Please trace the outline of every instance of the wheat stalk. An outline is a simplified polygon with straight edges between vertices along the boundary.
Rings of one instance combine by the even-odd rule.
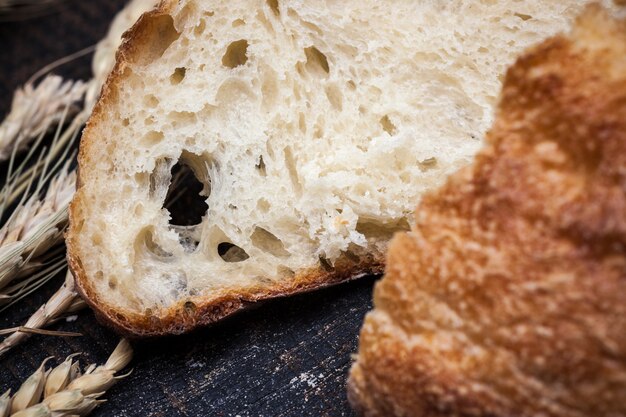
[[[48,12],[55,3],[59,3],[61,0],[0,0],[0,21],[15,21],[40,16]]]
[[[60,132],[70,108],[67,102],[62,114],[58,119],[48,118],[49,123],[53,120],[57,120],[58,128],[52,148],[43,160],[39,160],[27,170],[25,161],[14,173],[9,174],[7,184],[0,192],[0,216],[4,207],[10,204],[27,190],[34,177],[45,171],[48,161],[55,159],[60,152],[67,149],[89,116],[104,82],[115,62],[115,53],[122,40],[122,35],[137,19],[142,13],[154,7],[158,0],[132,0],[114,19],[106,37],[98,43],[92,63],[94,78],[83,85],[86,91],[83,110],[79,112],[66,129]],[[74,292],[74,279],[68,271],[64,284],[51,298],[46,304],[40,307],[24,326],[18,328],[0,344],[0,356],[41,328],[59,319],[63,314],[77,311],[85,307],[85,303]],[[7,233],[0,232],[0,304],[10,296],[6,286],[10,276],[20,276],[10,271],[19,270],[18,264],[22,271],[28,270],[34,261],[27,256],[28,262],[24,262],[24,257],[13,252],[2,257],[3,251],[10,251],[2,248],[5,237],[9,235],[7,226]],[[34,247],[39,249],[30,253],[35,255],[50,246],[41,243],[46,236],[53,240],[52,236],[58,236],[59,227],[67,221],[67,209],[58,210],[55,219],[41,225],[40,233],[28,243],[23,242],[20,247],[33,248],[32,244],[38,241],[39,245]],[[30,277],[29,286],[18,287],[22,296],[34,290],[52,276],[52,270],[40,273],[39,278]],[[70,198],[73,191],[63,187],[56,187],[68,191],[61,194]],[[14,145],[10,161],[12,165],[14,156],[20,149]],[[48,128],[41,128],[36,145]],[[50,66],[43,69],[31,78],[35,79],[40,74],[49,70]],[[65,62],[86,51],[85,50],[66,58]],[[14,219],[15,230],[20,229],[20,222]],[[44,202],[53,197],[46,194]],[[8,247],[15,240],[7,240]],[[67,172],[67,178],[76,174]],[[11,218],[18,217],[14,212]],[[32,152],[24,159],[29,159]],[[54,204],[55,208],[63,206]],[[21,233],[16,231],[12,236]],[[30,252],[24,250],[22,254]],[[16,289],[15,285],[9,289]]]
[[[77,354],[71,355],[53,369],[46,370],[45,365],[50,358],[44,360],[38,369],[23,383],[15,394],[11,398],[9,391],[0,397],[0,416],[23,417],[40,416],[44,417],[77,415],[82,416],[87,415],[104,400],[99,399],[117,380],[127,375],[115,376],[119,371],[126,367],[132,358],[132,349],[127,340],[122,339],[104,365],[99,366],[91,365],[86,368],[85,372],[81,375],[78,362],[73,359]]]

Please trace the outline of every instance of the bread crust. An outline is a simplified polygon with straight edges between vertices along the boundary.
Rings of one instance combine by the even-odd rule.
[[[148,316],[113,307],[100,297],[92,286],[80,260],[80,250],[77,237],[79,225],[83,220],[81,207],[85,204],[78,192],[69,207],[69,226],[66,238],[69,267],[75,278],[78,291],[83,298],[94,311],[99,321],[128,337],[146,337],[185,333],[198,327],[213,323],[237,312],[254,303],[261,301],[314,290],[344,282],[370,274],[382,274],[384,267],[384,257],[382,251],[361,256],[358,260],[344,257],[337,260],[332,270],[325,270],[320,267],[296,272],[296,276],[287,283],[282,283],[268,287],[226,292],[217,296],[209,297],[192,297],[159,312],[159,316]],[[135,25],[124,34],[124,40],[116,54],[116,63],[105,83],[98,101],[83,133],[80,144],[77,189],[82,186],[80,167],[90,165],[90,148],[98,145],[93,129],[105,116],[105,110],[115,95],[116,84],[122,79],[124,70],[145,43],[157,19],[162,16],[168,16],[176,5],[176,0],[165,0],[155,9],[142,15]]]
[[[424,197],[416,212],[416,226],[412,232],[396,236],[390,245],[385,277],[375,286],[375,309],[367,315],[361,333],[358,358],[351,371],[348,386],[349,400],[359,414],[367,417],[412,416],[553,416],[626,416],[626,178],[626,21],[615,21],[597,6],[592,6],[579,19],[571,35],[554,37],[523,55],[506,75],[496,123],[487,138],[487,147],[477,155],[475,163],[452,176],[443,188]]]

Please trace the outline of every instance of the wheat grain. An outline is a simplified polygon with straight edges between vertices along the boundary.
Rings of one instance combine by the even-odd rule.
[[[87,415],[104,400],[98,399],[118,380],[126,376],[116,376],[117,372],[126,367],[132,358],[132,349],[128,341],[122,339],[105,364],[100,366],[90,365],[81,376],[77,361],[72,360],[75,355],[71,355],[63,362],[54,369],[46,371],[45,366],[47,359],[42,364],[22,385],[11,400],[7,392],[1,399],[7,404],[12,401],[10,417],[52,416]]]
[[[11,412],[14,413],[32,406],[38,403],[41,397],[45,385],[46,377],[45,365],[50,358],[50,357],[44,360],[40,366],[30,377],[26,379],[12,398]]]
[[[67,359],[53,369],[51,371],[47,378],[44,389],[44,399],[66,388],[68,384],[78,376],[80,372],[78,361],[74,361],[73,358],[79,354],[73,354],[65,358]]]

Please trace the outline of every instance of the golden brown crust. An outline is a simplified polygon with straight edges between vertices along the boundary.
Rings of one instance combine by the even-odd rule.
[[[94,310],[100,321],[128,336],[137,337],[184,333],[197,327],[215,322],[242,309],[255,302],[313,290],[347,281],[368,274],[382,274],[384,266],[383,253],[365,254],[357,260],[346,257],[339,259],[332,270],[315,269],[299,271],[292,280],[269,287],[250,288],[239,291],[228,291],[223,294],[209,298],[195,297],[180,302],[164,311],[159,312],[159,316],[138,314],[130,311],[125,311],[110,305],[97,294],[84,270],[80,260],[80,250],[77,237],[83,221],[82,208],[85,203],[79,190],[72,202],[69,209],[70,225],[66,238],[69,267],[74,275],[79,293]],[[168,19],[170,11],[176,4],[176,0],[165,0],[154,10],[144,14],[132,28],[123,35],[125,39],[116,55],[116,64],[102,90],[101,96],[83,133],[80,146],[78,189],[82,185],[80,168],[94,165],[90,158],[94,153],[90,148],[99,146],[96,127],[105,116],[106,110],[116,98],[116,89],[124,76],[124,69],[139,58],[153,40],[152,36],[160,31],[164,19]]]
[[[558,36],[525,53],[507,73],[496,122],[487,139],[488,146],[477,156],[474,164],[452,176],[443,188],[425,197],[416,211],[416,226],[411,233],[398,236],[390,244],[386,275],[375,287],[375,309],[367,316],[361,333],[359,355],[349,379],[349,399],[363,416],[626,416],[626,22],[613,20],[596,5],[580,18],[570,37]]]

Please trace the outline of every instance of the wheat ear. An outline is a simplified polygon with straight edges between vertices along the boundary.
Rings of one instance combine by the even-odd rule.
[[[72,142],[81,127],[86,121],[93,107],[102,86],[115,61],[115,52],[122,41],[122,35],[138,18],[141,14],[151,9],[157,4],[157,0],[132,0],[114,19],[106,37],[98,43],[92,63],[94,78],[87,83],[87,92],[83,110],[78,113],[69,126],[62,134],[59,128],[53,147],[46,159],[54,159],[63,147]],[[66,313],[78,311],[86,306],[84,302],[75,295],[73,278],[68,271],[65,283],[51,298],[46,304],[38,309],[22,328],[36,330],[56,321],[59,317]],[[10,177],[12,186],[4,188],[0,193],[0,214],[3,206],[11,203],[28,188],[29,178],[38,173],[43,164],[39,161],[28,170],[19,170],[14,176]],[[18,330],[0,343],[0,356],[27,338],[29,333]],[[63,209],[62,218],[66,220],[67,212]],[[59,124],[61,126],[67,111],[67,106],[64,115]],[[0,303],[2,303],[2,295],[0,295]],[[46,68],[39,72],[46,72]]]
[[[78,362],[73,359],[76,354],[70,356],[55,368],[48,370],[44,369],[47,358],[41,365],[21,386],[12,398],[6,392],[0,399],[0,417],[8,416],[15,417],[50,417],[75,415],[80,416],[86,416],[103,401],[99,399],[117,380],[125,376],[115,376],[119,371],[126,367],[132,358],[132,349],[127,340],[122,339],[104,365],[99,366],[91,365],[86,368],[85,372],[81,375]]]
[[[65,109],[69,108],[69,115],[77,112],[79,108],[79,103],[87,90],[88,84],[81,81],[64,80],[59,75],[46,75],[35,87],[34,82],[29,81],[21,88],[15,92],[10,112],[0,126],[0,161],[9,159],[14,148],[22,150],[28,146],[32,141],[42,133],[47,131],[61,121]]]
[[[65,282],[57,292],[29,318],[24,327],[31,329],[39,329],[45,326],[52,321],[56,320],[59,316],[66,313],[76,302],[77,296],[74,279],[69,270],[66,275]],[[0,343],[0,357],[13,347],[29,337],[29,333],[22,331],[16,331],[6,338]],[[80,307],[85,306],[81,302]]]
[[[62,241],[62,234],[67,222],[67,207],[74,193],[76,177],[74,171],[69,171],[67,163],[49,183],[48,190],[41,198],[38,191],[24,202],[19,204],[13,212],[11,216],[0,230],[0,306],[13,301],[37,286],[41,280],[33,278],[30,274],[24,275],[24,271],[30,271],[34,269],[32,263],[36,266],[41,265],[37,258]],[[49,273],[41,276],[49,278]]]

